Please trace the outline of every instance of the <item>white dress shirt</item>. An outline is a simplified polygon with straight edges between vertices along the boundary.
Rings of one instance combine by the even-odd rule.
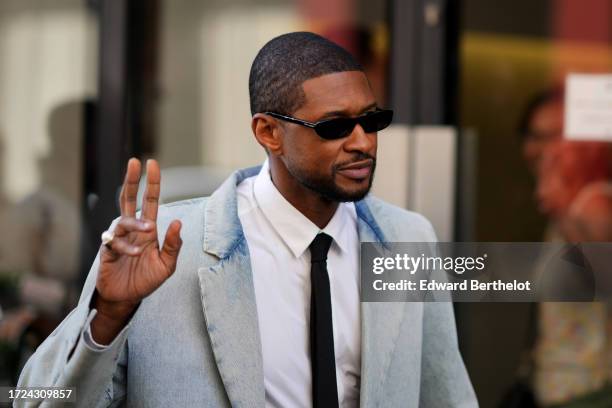
[[[319,232],[324,232],[334,238],[328,254],[327,266],[330,280],[335,357],[339,402],[341,407],[357,407],[359,403],[360,369],[359,243],[355,208],[353,203],[341,203],[327,226],[321,230],[287,201],[276,188],[271,180],[267,160],[258,175],[244,180],[237,187],[238,203],[238,213],[249,249],[255,291],[263,358],[266,407],[312,407],[312,385],[309,338],[310,312],[310,244]]]

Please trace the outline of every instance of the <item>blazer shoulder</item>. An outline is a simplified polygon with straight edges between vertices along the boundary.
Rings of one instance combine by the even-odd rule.
[[[434,229],[431,223],[426,217],[419,213],[405,209],[389,203],[377,197],[372,196],[368,196],[366,202],[376,220],[384,231],[388,241],[399,242],[405,241],[410,242],[434,242],[438,240]]]
[[[200,235],[204,224],[205,210],[208,201],[208,197],[200,197],[163,204],[159,206],[157,219],[158,233],[161,240],[165,235],[165,232],[172,221],[178,219],[182,224],[181,237],[192,239]]]
[[[163,204],[159,206],[158,215],[158,219],[171,218],[173,219],[180,218],[202,211],[205,207],[209,197],[200,197],[188,199]],[[199,215],[203,216],[203,213]]]

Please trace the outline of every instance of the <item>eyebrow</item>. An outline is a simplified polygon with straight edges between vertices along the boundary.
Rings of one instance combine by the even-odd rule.
[[[349,116],[346,110],[339,110],[337,111],[333,111],[327,112],[320,117],[319,120],[322,120],[330,117],[339,116]],[[377,108],[377,102],[373,102],[366,107],[359,113],[362,114],[365,112],[374,108]]]

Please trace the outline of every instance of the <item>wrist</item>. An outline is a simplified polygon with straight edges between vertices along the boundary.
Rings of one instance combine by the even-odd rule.
[[[92,297],[90,304],[90,308],[95,308],[99,316],[103,316],[106,321],[121,324],[128,320],[133,314],[141,302],[117,301],[109,301],[102,298],[96,289]]]
[[[98,343],[104,345],[110,344],[120,331],[125,327],[140,303],[124,302],[113,302],[102,299],[96,290],[93,296],[90,304],[90,308],[95,308],[97,312],[91,324],[91,333],[94,340]]]

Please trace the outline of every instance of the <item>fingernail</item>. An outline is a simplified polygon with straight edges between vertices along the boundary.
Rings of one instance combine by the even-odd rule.
[[[144,229],[149,229],[153,227],[153,224],[151,222],[145,221],[142,224]]]
[[[140,247],[133,247],[132,249],[132,253],[134,254],[138,254],[140,251]]]

